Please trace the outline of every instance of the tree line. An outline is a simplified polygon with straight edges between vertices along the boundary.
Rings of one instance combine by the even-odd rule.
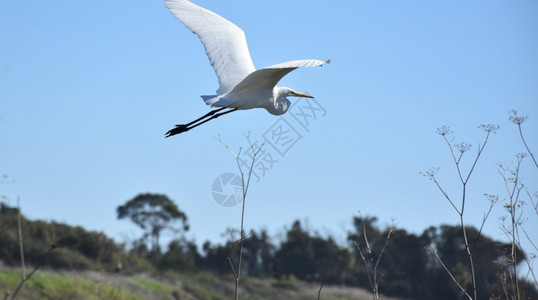
[[[352,218],[353,229],[347,233],[347,243],[342,245],[329,236],[322,236],[307,230],[298,219],[285,232],[285,239],[276,243],[265,229],[246,232],[243,244],[243,262],[242,271],[244,275],[292,281],[296,279],[327,284],[337,284],[363,287],[370,289],[374,266],[376,273],[376,281],[382,294],[413,299],[460,299],[462,295],[431,249],[435,249],[435,253],[458,281],[470,285],[466,254],[462,242],[460,226],[444,225],[426,228],[420,235],[392,227],[380,228],[375,217],[356,216]],[[194,242],[186,239],[182,233],[189,229],[186,216],[166,195],[142,194],[118,208],[118,218],[127,218],[145,230],[145,234],[130,245],[119,244],[102,233],[54,222],[34,221],[21,217],[25,262],[57,269],[86,270],[132,273],[151,270],[160,271],[196,272],[203,270],[225,275],[231,273],[229,259],[237,260],[239,233],[228,229],[229,241],[222,243],[213,243],[207,240],[199,250]],[[512,244],[496,241],[480,233],[476,228],[469,227],[467,231],[469,240],[473,241],[478,295],[478,300],[499,297],[506,289],[501,275],[509,265],[505,262],[506,253],[512,250]],[[18,209],[1,202],[0,209],[0,260],[6,265],[17,266],[20,262],[20,253],[18,237]],[[178,237],[170,242],[164,250],[160,248],[158,240],[161,232],[168,229],[174,230]],[[520,284],[527,299],[538,299],[538,291],[533,284],[521,279]],[[523,260],[525,253],[516,248],[518,260]],[[55,247],[55,251],[45,254],[51,246]]]

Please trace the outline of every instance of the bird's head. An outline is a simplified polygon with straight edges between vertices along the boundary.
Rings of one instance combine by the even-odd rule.
[[[287,87],[284,87],[280,88],[280,92],[281,92],[279,96],[284,97],[289,97],[287,96],[294,97],[301,97],[310,98],[314,98],[313,96],[308,94],[299,92]]]

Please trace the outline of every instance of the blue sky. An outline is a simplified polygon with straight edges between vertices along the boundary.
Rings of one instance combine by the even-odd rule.
[[[234,150],[249,146],[244,135],[249,132],[252,141],[261,143],[269,130],[286,123],[301,137],[282,155],[266,143],[264,155],[273,155],[273,165],[250,188],[245,222],[248,230],[265,228],[276,237],[297,218],[308,223],[308,228],[343,241],[356,213],[377,216],[382,226],[394,219],[397,226],[418,234],[429,225],[457,224],[458,216],[434,185],[418,173],[439,166],[438,178],[455,199],[459,199],[458,179],[447,146],[434,130],[443,125],[450,126],[457,141],[469,142],[474,146],[461,163],[468,168],[485,133],[477,127],[488,122],[501,126],[489,142],[468,186],[467,223],[478,227],[488,206],[484,193],[507,197],[496,163],[511,163],[524,148],[517,134],[517,127],[508,121],[508,110],[515,109],[530,118],[523,124],[529,145],[538,155],[538,3],[534,1],[345,1],[195,1],[235,23],[245,31],[254,65],[259,68],[290,60],[312,58],[333,60],[330,65],[293,71],[278,84],[315,95],[320,114],[303,128],[290,112],[282,120],[260,109],[233,113],[179,136],[165,140],[164,133],[175,124],[188,122],[209,111],[198,95],[212,94],[219,86],[199,40],[168,12],[161,1],[51,1],[2,1],[0,5],[0,172],[15,181],[0,185],[0,191],[12,206],[20,196],[23,212],[32,219],[54,220],[105,232],[119,241],[131,240],[140,235],[132,223],[116,220],[116,207],[142,192],[165,193],[188,214],[192,237],[199,243],[209,240],[219,243],[226,228],[239,228],[240,206],[225,208],[215,203],[211,193],[213,181],[222,174],[238,172],[234,157],[216,140],[217,135]],[[484,228],[487,235],[503,240],[498,218],[506,212],[498,205]],[[532,192],[538,190],[538,172],[527,158],[521,173]],[[528,208],[526,227],[531,235],[538,238],[538,219]]]

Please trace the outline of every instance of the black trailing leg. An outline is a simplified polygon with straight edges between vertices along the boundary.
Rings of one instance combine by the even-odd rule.
[[[166,131],[165,137],[167,138],[171,136],[185,132],[189,130],[205,123],[213,119],[215,119],[221,116],[237,110],[237,108],[232,108],[225,107],[213,110],[201,117],[189,123],[185,124],[181,124],[175,125],[175,127],[167,132]],[[221,113],[217,113],[225,109],[230,109]]]

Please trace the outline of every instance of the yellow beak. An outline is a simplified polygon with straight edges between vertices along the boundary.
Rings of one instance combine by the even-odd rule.
[[[315,98],[311,95],[295,91],[293,92],[295,96],[300,97],[311,98]]]

